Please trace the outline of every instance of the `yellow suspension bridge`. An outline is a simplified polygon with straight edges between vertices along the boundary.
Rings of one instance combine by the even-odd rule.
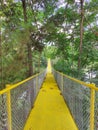
[[[51,70],[51,67],[50,60],[48,60],[48,64],[47,73],[46,70],[27,79],[14,85],[7,85],[5,90],[0,91],[0,130],[98,130],[98,88],[93,84],[88,84],[63,74],[57,71],[53,70]]]

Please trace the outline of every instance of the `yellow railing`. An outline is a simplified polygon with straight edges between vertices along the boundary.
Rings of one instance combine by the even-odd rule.
[[[46,74],[46,70],[29,78],[25,80],[14,85],[7,85],[5,90],[0,91],[0,130],[23,130],[25,123],[30,112],[33,106],[34,101],[42,84]]]
[[[60,89],[61,89],[63,95],[68,105],[72,115],[79,129],[80,130],[98,130],[98,87],[97,87],[93,84],[88,84],[82,81],[76,79],[64,74],[59,72],[55,70],[53,70],[53,73]]]

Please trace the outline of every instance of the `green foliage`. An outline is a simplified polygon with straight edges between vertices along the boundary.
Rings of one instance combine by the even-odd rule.
[[[21,1],[17,2],[7,1],[6,4],[1,3],[0,6],[1,10],[0,11],[0,17],[1,15],[0,24],[1,31],[2,36],[0,46],[0,80],[1,84],[11,83],[15,83],[27,77],[28,73],[28,66],[29,62],[27,58],[28,54],[28,50],[27,48],[28,42],[31,46],[31,49],[33,62],[32,64],[34,68],[34,73],[35,73],[46,67],[46,58],[51,58],[53,61],[54,67],[58,70],[63,72],[69,75],[77,77],[78,75],[78,63],[79,55],[80,33],[80,16],[81,12],[79,2],[78,4],[73,0],[65,0],[60,6],[60,1],[56,0],[49,0],[45,1],[33,1],[33,3],[26,2],[26,12],[27,22],[24,21],[23,7]],[[83,76],[83,74],[92,69],[97,72],[98,68],[97,64],[98,60],[98,35],[97,20],[96,22],[97,17],[98,3],[96,0],[91,0],[93,1],[85,2],[84,7],[84,28],[83,41],[81,59],[81,79]],[[41,69],[38,69],[40,65]],[[45,48],[45,43],[47,45]],[[2,49],[2,54],[1,52]]]

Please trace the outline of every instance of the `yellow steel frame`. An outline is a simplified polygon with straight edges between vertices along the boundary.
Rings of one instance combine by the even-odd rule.
[[[12,85],[11,86],[0,91],[0,95],[4,94],[4,93],[8,92],[8,91],[18,87],[19,86],[24,83],[30,80],[31,79],[35,78],[36,77],[42,73],[44,72],[41,72],[28,78],[16,84]]]
[[[95,112],[94,114],[95,109],[94,111],[95,101],[95,91],[98,91],[98,87],[95,86],[95,84],[88,84],[84,82],[77,79],[73,78],[58,71],[54,70],[55,71],[61,75],[63,76],[61,77],[65,77],[74,81],[89,88],[91,89],[90,103],[90,130],[94,130],[94,118],[95,114],[94,116]]]
[[[76,82],[90,88],[95,90],[98,91],[98,87],[95,86],[95,84],[88,84],[84,82],[77,79],[71,77],[67,75],[62,73],[55,70],[53,71],[55,71],[61,75]]]
[[[68,78],[80,84],[85,85],[85,86],[90,88],[91,89],[91,93],[90,106],[90,130],[94,130],[94,110],[95,96],[95,90],[98,91],[98,87],[97,87],[93,84],[88,84],[82,81],[76,79],[64,74],[57,71],[55,71],[64,77]],[[44,72],[42,72],[40,73],[35,75],[30,77],[31,78],[28,78],[14,85],[9,85],[11,86],[7,85],[6,89],[5,89],[1,91],[0,90],[0,95],[5,94],[3,93],[7,93],[7,104],[8,118],[9,130],[12,130],[11,125],[12,127],[11,122],[12,122],[11,115],[11,105],[10,90],[11,90],[26,82],[31,79],[36,77],[36,85],[36,89],[39,89],[37,87],[38,87],[37,83],[38,85],[38,80],[37,76],[42,73]],[[62,91],[63,89],[63,77],[62,79]]]
[[[8,130],[12,130],[12,121],[11,116],[12,118],[11,113],[11,103],[10,90],[7,92],[7,107],[8,119]],[[10,86],[11,85],[6,85],[6,88],[9,88]]]
[[[0,91],[0,95],[2,95],[6,93],[7,95],[7,100],[6,101],[7,105],[8,119],[8,130],[12,130],[12,121],[11,116],[12,118],[11,113],[11,102],[10,91],[15,88],[16,88],[22,84],[30,80],[31,79],[35,78],[36,76],[36,85],[37,85],[36,88],[37,90],[38,88],[38,83],[37,83],[38,81],[38,75],[42,74],[44,72],[41,72],[28,78],[16,84],[12,85],[6,85],[6,88]]]
[[[95,90],[93,89],[91,89],[91,94],[90,107],[90,130],[94,130],[94,112],[95,100]]]

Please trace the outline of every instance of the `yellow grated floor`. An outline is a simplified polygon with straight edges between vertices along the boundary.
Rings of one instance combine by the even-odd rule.
[[[56,83],[52,74],[51,73],[51,68],[50,61],[49,59],[48,66],[48,72],[45,80],[43,84],[42,88],[41,88],[36,100],[34,106],[26,123],[24,130],[78,130],[77,126],[76,126],[74,121],[65,102],[61,93]]]

